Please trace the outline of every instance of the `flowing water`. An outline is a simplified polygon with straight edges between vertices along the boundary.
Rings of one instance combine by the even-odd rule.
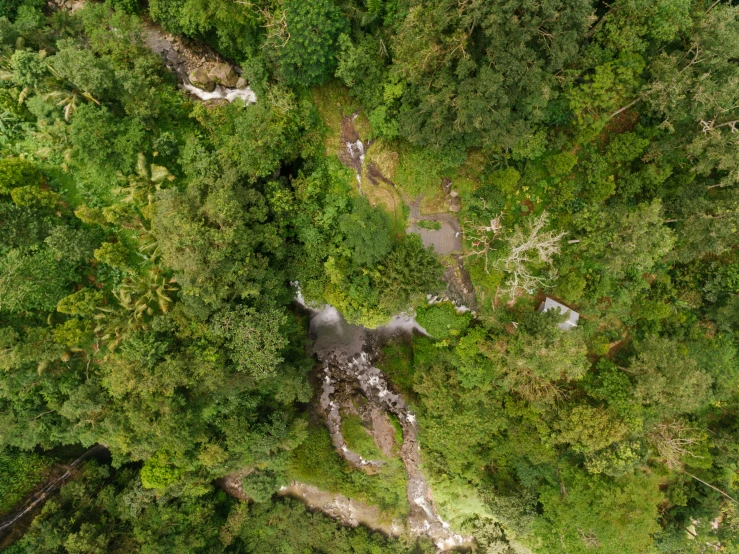
[[[323,385],[320,404],[327,417],[327,424],[335,449],[353,466],[359,468],[383,463],[378,461],[366,460],[356,453],[349,450],[341,434],[340,404],[332,398],[338,383],[353,385],[373,405],[396,416],[402,427],[403,437],[401,456],[408,475],[407,496],[411,512],[405,525],[412,536],[430,536],[440,551],[471,544],[472,538],[463,536],[451,530],[448,524],[437,514],[429,485],[420,469],[421,462],[417,419],[400,394],[393,391],[384,372],[371,364],[379,344],[396,334],[416,332],[426,334],[425,330],[411,317],[397,316],[386,326],[372,330],[356,325],[349,324],[335,308],[328,306],[320,310],[311,310],[310,336],[315,340],[313,350],[323,365]],[[298,300],[305,305],[299,295]]]

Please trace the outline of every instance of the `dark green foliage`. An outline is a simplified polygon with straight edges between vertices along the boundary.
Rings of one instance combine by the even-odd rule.
[[[412,547],[408,547],[397,541],[387,539],[378,533],[372,533],[361,525],[355,529],[344,527],[324,516],[308,510],[303,504],[291,499],[287,499],[271,504],[258,504],[253,506],[243,524],[240,535],[243,542],[239,551],[251,554],[286,551],[305,552],[327,551],[344,554],[374,554],[378,552],[396,554],[422,552]]]
[[[410,304],[419,303],[418,298],[439,290],[441,286],[442,266],[431,250],[424,247],[419,236],[411,233],[397,243],[394,249],[387,257],[380,261],[381,272],[376,284],[377,288],[382,292],[380,300],[382,306],[390,313],[396,313]]]
[[[323,83],[332,76],[336,64],[337,38],[346,27],[346,23],[340,11],[332,0],[286,0],[284,5],[287,39],[283,44],[274,44],[278,52],[281,73],[287,83],[293,85],[310,85]],[[275,41],[280,41],[283,37],[277,37]]]
[[[544,514],[538,524],[548,552],[589,552],[595,540],[603,552],[617,553],[626,551],[636,553],[652,551],[652,535],[659,530],[657,508],[656,504],[662,500],[654,478],[640,473],[617,480],[601,477],[589,477],[566,470],[563,477],[564,485],[567,489],[567,497],[562,499],[559,485],[552,484],[544,489],[540,498],[544,508]]]
[[[14,508],[40,483],[44,480],[46,474],[52,463],[51,459],[40,456],[38,454],[22,452],[12,449],[0,452],[0,514],[4,514]]]
[[[737,497],[739,326],[738,6],[713,0],[507,1],[344,0],[270,1],[113,0],[52,14],[41,0],[0,2],[0,150],[0,472],[0,497],[9,506],[37,482],[38,458],[15,451],[102,442],[110,448],[117,471],[90,462],[39,515],[15,552],[424,552],[433,549],[346,528],[273,493],[292,478],[381,507],[388,520],[408,514],[405,468],[395,455],[373,475],[347,466],[314,411],[306,317],[291,310],[296,284],[312,307],[332,304],[351,322],[373,327],[387,323],[393,314],[414,314],[432,337],[406,337],[384,344],[376,361],[416,414],[422,462],[439,514],[455,531],[478,536],[478,549],[507,554],[522,545],[536,552],[683,552],[736,549],[739,517],[731,499]],[[241,67],[258,103],[201,103],[177,90],[176,78],[150,50],[149,18]],[[397,218],[419,194],[422,214],[458,208],[464,251],[446,257],[448,285],[440,261]],[[364,457],[383,457],[360,419],[344,413],[344,440]],[[553,296],[581,314],[576,329],[561,330],[562,315],[535,312],[544,294]],[[368,149],[359,193],[355,172],[334,155],[359,137]],[[228,474],[245,475],[244,489],[257,503],[236,503],[210,485]],[[445,291],[475,311],[459,315],[450,303],[428,305],[427,296]],[[515,274],[528,284],[505,291]],[[379,205],[392,197],[394,220]]]
[[[93,166],[115,171],[131,172],[135,168],[137,157],[137,153],[143,150],[146,138],[146,133],[140,121],[133,119],[118,119],[104,107],[100,108],[90,104],[80,106],[71,126],[70,133],[70,140],[75,150],[76,155],[85,163],[89,163]]]
[[[433,337],[439,339],[444,339],[459,336],[470,324],[472,317],[468,312],[459,314],[453,304],[444,302],[439,304],[431,305],[427,307],[419,308],[416,319],[421,326]]]
[[[259,471],[259,472],[252,473],[242,479],[242,486],[244,491],[254,502],[261,503],[269,501],[272,496],[279,487],[277,479],[273,473]]]

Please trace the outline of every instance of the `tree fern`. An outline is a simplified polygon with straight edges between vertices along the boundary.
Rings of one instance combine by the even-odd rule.
[[[367,5],[369,13],[374,15],[378,14],[381,10],[382,6],[382,1],[384,0],[367,0]]]

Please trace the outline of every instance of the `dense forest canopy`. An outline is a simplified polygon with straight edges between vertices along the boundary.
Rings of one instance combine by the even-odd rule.
[[[417,416],[422,470],[440,516],[481,554],[668,553],[739,552],[739,5],[729,0],[328,0],[110,0],[99,2],[0,0],[0,516],[8,516],[68,459],[65,448],[108,447],[112,461],[86,460],[48,501],[23,522],[25,533],[0,542],[9,554],[128,552],[167,553],[233,552],[424,553],[436,548],[423,534],[375,532],[409,513],[398,420],[388,419],[389,443],[381,444],[359,406],[341,422],[345,441],[357,452],[385,460],[377,473],[352,467],[332,444],[317,403],[321,379],[309,336],[309,315],[296,298],[313,308],[331,305],[350,323],[376,329],[398,314],[414,318],[427,331],[385,343],[375,362]],[[293,481],[377,507],[382,526],[347,526],[276,493]],[[205,73],[175,71],[156,46],[164,40],[189,64],[211,59],[202,95],[187,94],[182,85]],[[536,311],[546,295],[580,314],[576,327],[562,329],[565,313]],[[248,86],[257,102],[207,100]],[[224,485],[236,478],[240,500]]]

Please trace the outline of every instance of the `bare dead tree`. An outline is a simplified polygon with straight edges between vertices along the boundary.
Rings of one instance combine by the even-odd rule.
[[[593,530],[591,529],[587,532],[579,528],[578,533],[585,546],[589,548],[598,548],[600,545],[597,536]]]
[[[491,219],[489,225],[476,225],[466,221],[463,231],[464,237],[471,241],[473,249],[465,255],[467,257],[480,257],[484,259],[486,273],[489,273],[489,253],[495,249],[491,246],[503,229],[501,222],[504,213],[500,213],[495,218]]]
[[[517,227],[510,233],[506,233],[501,221],[503,213],[490,220],[488,225],[476,225],[465,222],[464,237],[472,242],[472,250],[465,255],[479,257],[485,259],[485,270],[488,274],[490,269],[489,255],[496,249],[492,246],[496,240],[507,240],[510,250],[507,256],[494,262],[493,267],[507,274],[506,282],[498,291],[504,296],[509,296],[512,302],[524,291],[531,294],[541,287],[546,285],[549,280],[546,276],[538,275],[537,268],[543,264],[552,267],[554,257],[560,250],[561,239],[567,234],[543,230],[549,222],[549,214],[545,211],[539,217],[526,221],[522,227]]]
[[[678,420],[674,420],[656,425],[654,429],[648,436],[649,440],[653,443],[659,454],[669,468],[674,469],[682,466],[682,459],[687,456],[695,458],[702,458],[691,452],[690,447],[698,443],[700,439],[697,435],[697,429],[690,427],[683,422]]]
[[[500,292],[510,297],[512,302],[524,291],[530,295],[549,281],[548,277],[536,274],[535,267],[544,264],[552,268],[554,256],[559,253],[561,240],[566,234],[553,231],[543,231],[549,221],[549,214],[545,211],[538,217],[525,223],[523,227],[518,227],[507,239],[511,250],[505,258],[496,261],[496,268],[505,272],[508,276]]]

